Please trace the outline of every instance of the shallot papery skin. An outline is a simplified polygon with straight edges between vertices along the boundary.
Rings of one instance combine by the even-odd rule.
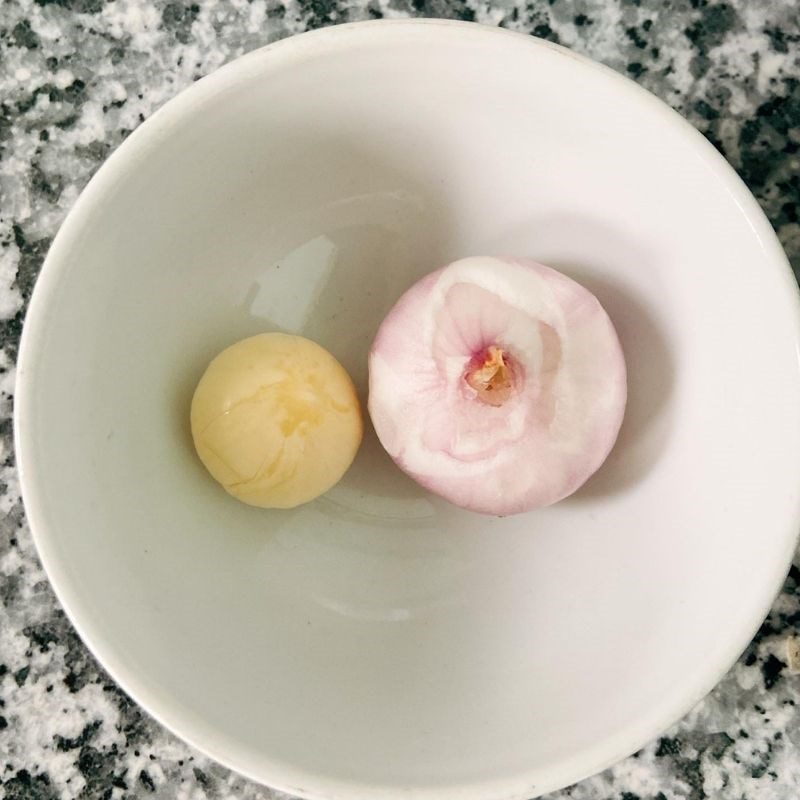
[[[510,515],[550,505],[572,494],[602,465],[613,446],[622,423],[627,395],[625,359],[614,326],[594,294],[564,274],[528,259],[475,257],[459,260],[422,278],[401,297],[381,324],[369,355],[369,412],[381,443],[400,468],[430,491],[463,508],[490,515]]]

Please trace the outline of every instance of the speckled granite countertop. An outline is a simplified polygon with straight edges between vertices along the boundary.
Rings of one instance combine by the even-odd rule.
[[[35,554],[21,504],[13,456],[11,426],[15,360],[24,309],[49,242],[83,186],[105,157],[151,112],[191,82],[242,53],[279,38],[323,25],[369,18],[419,16],[452,17],[508,27],[563,43],[631,76],[688,117],[732,162],[767,211],[796,269],[800,269],[800,6],[784,0],[394,0],[6,0],[0,6],[0,397],[0,794],[8,798],[273,798],[278,795],[229,773],[181,743],[138,710],[89,655],[58,607]],[[786,661],[786,639],[800,623],[800,560],[755,641],[715,691],[669,733],[607,772],[551,796],[549,800],[699,800],[703,798],[782,800],[800,797],[800,678],[790,674]]]

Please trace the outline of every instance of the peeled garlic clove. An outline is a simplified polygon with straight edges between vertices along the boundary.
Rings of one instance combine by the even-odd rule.
[[[627,396],[625,360],[613,324],[595,296],[567,276],[530,260],[481,257],[460,260],[423,278],[402,296],[380,326],[370,353],[369,412],[382,445],[401,468],[429,490],[462,507],[487,514],[508,515],[552,504],[576,491],[601,465],[614,445],[622,420]]]
[[[362,439],[362,417],[356,390],[347,372],[332,355],[321,346],[303,337],[276,333],[266,333],[239,341],[213,359],[197,386],[191,405],[191,430],[197,454],[211,475],[233,496],[250,505],[272,508],[290,508],[314,499],[335,485],[351,464]]]

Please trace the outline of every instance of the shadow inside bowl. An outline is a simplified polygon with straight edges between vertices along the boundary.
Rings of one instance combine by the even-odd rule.
[[[591,290],[607,310],[617,330],[626,357],[628,392],[626,410],[616,443],[604,464],[572,497],[572,502],[590,501],[600,496],[612,494],[629,489],[645,478],[658,461],[666,445],[671,425],[671,402],[676,380],[676,367],[666,334],[657,321],[652,309],[648,308],[644,300],[604,275],[585,273],[580,269],[560,264],[560,268]]]

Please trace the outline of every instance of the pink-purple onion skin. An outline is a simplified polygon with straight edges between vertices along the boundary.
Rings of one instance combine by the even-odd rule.
[[[592,293],[560,272],[527,259],[476,257],[459,260],[422,278],[401,297],[380,326],[369,355],[369,412],[381,443],[400,468],[428,490],[465,509],[492,515],[511,515],[550,505],[575,492],[604,462],[616,440],[624,414],[627,394],[625,359],[616,333],[606,312]]]

